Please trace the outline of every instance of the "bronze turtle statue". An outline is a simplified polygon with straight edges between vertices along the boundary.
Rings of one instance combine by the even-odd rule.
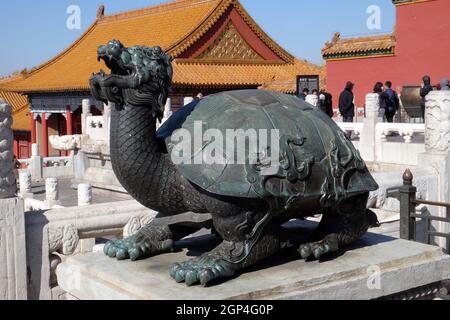
[[[229,278],[288,247],[284,224],[293,219],[301,219],[322,213],[322,220],[308,242],[298,245],[295,250],[302,259],[317,258],[354,242],[378,223],[375,214],[367,209],[368,194],[378,188],[357,150],[339,127],[321,111],[293,96],[263,90],[244,90],[219,93],[204,98],[165,142],[157,138],[157,122],[162,116],[172,79],[171,59],[158,47],[139,47],[125,48],[118,40],[114,40],[99,48],[98,55],[113,72],[108,76],[103,72],[92,76],[90,81],[92,96],[104,102],[114,102],[111,124],[111,160],[115,174],[125,189],[144,206],[169,216],[190,212],[212,215],[212,224],[183,224],[162,226],[152,223],[127,239],[108,242],[104,249],[106,255],[120,259],[139,259],[172,251],[175,242],[205,227],[213,228],[223,240],[215,249],[199,257],[172,266],[170,274],[178,282],[206,285],[217,279]],[[180,149],[180,141],[187,137],[198,138],[198,129],[209,134],[199,141],[186,144]],[[239,139],[253,152],[243,153],[235,144]],[[261,132],[269,136],[263,144]]]

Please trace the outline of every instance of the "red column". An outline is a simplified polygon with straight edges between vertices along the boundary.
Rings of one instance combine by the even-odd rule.
[[[48,130],[47,123],[46,114],[45,112],[41,114],[42,127],[41,130],[41,142],[42,146],[41,149],[42,157],[48,157],[49,152],[48,143]]]
[[[36,144],[37,140],[36,131],[36,121],[33,113],[30,113],[30,117],[31,133],[31,144]]]
[[[73,135],[73,120],[72,116],[71,107],[69,106],[67,106],[66,111],[66,121],[67,135]]]
[[[16,159],[20,159],[21,155],[19,155],[19,142],[17,137],[14,137],[13,144],[13,151],[14,155],[18,158]]]

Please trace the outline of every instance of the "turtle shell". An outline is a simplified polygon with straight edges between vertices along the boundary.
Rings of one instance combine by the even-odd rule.
[[[264,198],[271,197],[282,198],[288,203],[300,198],[311,197],[320,197],[323,206],[330,206],[350,195],[376,190],[378,187],[357,150],[336,123],[320,110],[296,97],[275,92],[259,90],[241,90],[213,94],[203,99],[188,117],[180,129],[176,130],[167,141],[168,150],[180,173],[192,183],[210,193],[225,196],[245,198]]]

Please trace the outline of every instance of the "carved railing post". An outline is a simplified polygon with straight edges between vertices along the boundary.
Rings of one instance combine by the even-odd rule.
[[[40,155],[40,151],[39,150],[40,148],[38,144],[32,144],[32,145],[31,168],[29,168],[31,172],[32,179],[36,181],[42,180],[43,176],[43,159]]]
[[[410,240],[416,240],[416,219],[410,215],[415,212],[415,201],[417,189],[413,185],[413,174],[408,168],[403,175],[403,186],[399,188],[400,212],[400,235],[401,239]]]
[[[11,114],[12,110],[10,106],[6,104],[3,100],[0,100],[0,199],[10,198],[15,196],[17,189],[16,179],[13,170],[13,158],[14,156],[12,151],[13,147],[13,132],[11,128],[12,124],[12,119]]]
[[[450,109],[450,91],[432,91],[426,97],[425,126],[425,145],[426,153],[419,155],[419,163],[433,167],[436,171],[438,175],[438,197],[437,201],[446,203],[450,202]],[[435,221],[432,226],[436,231],[442,233],[450,233],[449,223]],[[445,218],[447,215],[445,208],[432,208],[433,214]],[[442,238],[434,238],[435,243],[439,245],[443,248],[449,250],[447,242]]]
[[[92,115],[91,113],[90,106],[91,108],[91,103],[89,99],[83,99],[82,102],[82,134],[86,134],[86,121],[87,117]]]
[[[426,128],[425,133],[425,144],[427,153],[441,154],[450,155],[450,91],[432,91],[427,95],[426,100],[425,124]]]
[[[368,94],[366,97],[366,117],[364,120],[364,126],[360,136],[360,141],[359,148],[361,155],[365,161],[376,161],[376,140],[377,138],[375,134],[376,130],[376,125],[378,122],[379,100],[378,94]]]
[[[13,122],[11,114],[13,109],[0,98],[0,300],[8,300],[27,299],[27,283],[25,241],[24,204],[22,199],[16,197],[17,188],[16,179],[13,170],[13,132],[11,127]]]

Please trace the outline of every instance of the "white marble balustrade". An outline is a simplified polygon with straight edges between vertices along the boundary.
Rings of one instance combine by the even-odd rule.
[[[89,135],[89,136],[91,140],[102,141],[106,141],[108,136],[108,134],[104,124],[104,116],[86,116],[86,122],[85,126],[86,134]]]
[[[412,143],[412,138],[414,134],[425,134],[425,124],[396,123],[378,123],[376,126],[376,136],[381,138],[382,141],[387,141],[387,137],[391,134],[397,134],[403,137],[405,143]]]

